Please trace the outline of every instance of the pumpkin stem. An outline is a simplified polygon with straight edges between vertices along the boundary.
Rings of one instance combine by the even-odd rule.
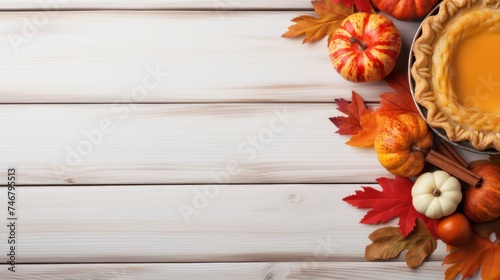
[[[421,148],[414,144],[413,144],[410,149],[413,152],[421,152],[425,155],[427,155],[429,153],[429,149],[427,148]]]
[[[441,194],[440,190],[436,189],[434,189],[432,193],[433,196],[435,197],[439,197]]]
[[[355,37],[351,37],[349,41],[352,45],[353,44],[355,43],[359,45],[360,50],[364,51],[365,50],[368,48],[367,44],[363,42],[362,42],[356,38]]]

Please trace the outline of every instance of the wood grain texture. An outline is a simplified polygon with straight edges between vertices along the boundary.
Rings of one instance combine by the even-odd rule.
[[[380,227],[357,224],[365,213],[340,200],[387,173],[379,164],[372,149],[352,148],[344,144],[349,138],[337,135],[328,118],[340,114],[333,103],[335,97],[349,98],[353,89],[370,102],[378,102],[380,93],[391,90],[384,82],[372,84],[353,84],[343,80],[331,68],[325,41],[303,46],[300,41],[281,38],[294,17],[305,13],[312,14],[309,0],[252,1],[227,0],[203,1],[144,0],[67,1],[8,0],[0,2],[0,31],[6,39],[0,42],[0,130],[6,134],[0,139],[0,170],[17,169],[16,213],[18,217],[16,237],[17,273],[7,272],[6,242],[0,249],[0,279],[265,279],[441,279],[445,270],[440,263],[446,253],[442,243],[420,270],[409,270],[401,257],[391,262],[368,262],[363,259],[369,233]],[[397,71],[405,71],[409,47],[419,23],[395,21],[403,36],[403,50],[397,65]],[[0,209],[7,209],[6,187],[0,187]],[[0,236],[8,237],[7,226],[0,228]],[[6,210],[0,212],[0,220],[7,221]],[[2,171],[0,185],[8,181]]]
[[[17,273],[7,273],[5,265],[0,266],[0,277],[8,277],[13,280],[43,280],[47,279],[62,280],[102,279],[111,280],[162,280],[166,279],[187,280],[201,279],[208,280],[293,280],[361,279],[373,280],[386,279],[407,279],[411,280],[432,279],[442,279],[446,268],[438,261],[429,261],[419,268],[411,270],[406,267],[404,263],[396,262],[388,262],[384,263],[376,262],[325,262],[317,263],[313,262],[297,263],[203,263],[181,264],[90,264],[20,265]],[[472,276],[471,280],[481,278]]]
[[[57,184],[129,184],[256,183],[296,183],[375,182],[375,178],[389,174],[379,164],[373,149],[353,148],[344,144],[349,138],[334,134],[336,129],[327,118],[339,114],[333,104],[184,104],[161,105],[147,104],[121,104],[117,106],[102,105],[0,105],[0,130],[11,132],[13,137],[0,137],[0,171],[15,166],[19,172],[18,185]],[[5,185],[6,179],[3,174],[0,184]]]
[[[240,102],[330,102],[339,97],[350,98],[352,89],[358,92],[369,101],[378,101],[380,92],[391,91],[385,82],[356,84],[343,80],[332,68],[325,41],[310,45],[301,45],[301,39],[293,40],[280,37],[293,22],[289,20],[305,12],[237,12],[233,11],[223,12],[109,11],[55,11],[44,20],[44,12],[0,12],[0,33],[6,34],[6,40],[0,40],[0,52],[4,54],[0,59],[0,103],[91,103]],[[403,36],[403,50],[397,66],[401,69],[406,69],[408,51],[418,23],[395,21]],[[140,91],[146,85],[147,90]]]
[[[214,185],[124,186],[38,187],[18,187],[16,207],[18,215],[17,254],[19,263],[76,263],[157,262],[261,262],[272,261],[317,262],[322,261],[359,262],[364,261],[364,249],[370,242],[368,238],[369,233],[380,227],[357,224],[367,211],[357,209],[340,200],[358,189],[360,185],[306,185],[294,184],[290,185],[243,185],[221,186]],[[429,259],[439,261],[444,257],[445,247],[441,242],[436,253]],[[6,209],[6,191],[0,191],[0,206]],[[181,209],[195,208],[192,215],[183,214]],[[8,227],[0,227],[0,236],[7,236]],[[5,220],[6,211],[0,211],[0,219]],[[4,264],[7,257],[2,253],[0,260]]]
[[[93,9],[181,9],[185,10],[198,9],[223,10],[269,9],[273,9],[286,10],[291,9],[312,10],[310,0],[276,0],[272,1],[260,0],[201,0],[197,1],[191,0],[143,0],[139,1],[129,0],[106,0],[102,1],[98,0],[44,0],[40,1],[34,0],[9,0],[0,2],[0,9],[5,10],[18,10],[22,9],[29,10],[53,10],[76,9],[80,10]]]

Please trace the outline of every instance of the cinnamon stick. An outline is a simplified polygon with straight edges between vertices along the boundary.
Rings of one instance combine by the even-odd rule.
[[[481,182],[481,177],[476,174],[465,167],[461,164],[456,161],[445,156],[433,150],[431,150],[426,157],[426,161],[443,170],[447,172],[455,177],[460,180],[471,186],[478,186]]]
[[[435,140],[436,145],[435,146],[438,151],[442,154],[450,159],[454,160],[466,168],[468,167],[468,163],[462,158],[450,144],[444,140],[440,138],[436,137]]]

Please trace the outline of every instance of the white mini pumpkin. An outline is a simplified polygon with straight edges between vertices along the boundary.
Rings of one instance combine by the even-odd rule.
[[[428,172],[421,175],[416,180],[412,189],[412,201],[413,205],[418,212],[423,214],[429,218],[436,219],[453,214],[462,199],[461,185],[459,180],[444,171],[439,170],[434,172]]]

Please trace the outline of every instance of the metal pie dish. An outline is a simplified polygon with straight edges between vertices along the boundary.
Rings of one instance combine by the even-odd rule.
[[[461,141],[459,142],[451,141],[444,130],[439,128],[435,128],[429,125],[435,136],[439,137],[449,143],[453,146],[471,152],[479,154],[484,154],[489,155],[500,154],[498,150],[491,148],[483,150],[479,150],[472,146],[469,141]],[[413,50],[415,42],[421,35],[422,31],[422,24],[420,24],[419,28],[418,28],[411,45],[409,56],[408,65],[408,71],[409,85],[412,96],[418,110],[422,117],[427,121],[427,109],[423,106],[418,103],[415,98],[415,81],[412,76],[411,71],[415,58]],[[439,3],[423,20],[438,13],[441,3]]]

